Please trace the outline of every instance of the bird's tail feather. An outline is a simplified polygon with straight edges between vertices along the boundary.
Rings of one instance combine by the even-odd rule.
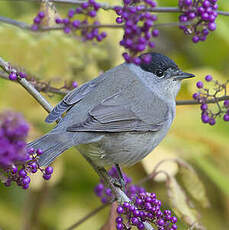
[[[39,147],[43,152],[43,153],[39,158],[38,162],[40,166],[46,166],[53,162],[55,159],[57,157],[63,152],[72,146],[71,139],[67,138],[67,136],[63,135],[63,133],[49,133],[28,144],[27,146],[28,150],[30,148],[38,149]]]

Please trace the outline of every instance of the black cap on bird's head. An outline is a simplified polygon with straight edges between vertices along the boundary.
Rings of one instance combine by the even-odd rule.
[[[171,77],[174,77],[174,80],[182,80],[182,79],[194,77],[194,75],[192,74],[182,72],[178,67],[175,62],[168,57],[159,53],[151,52],[147,53],[145,53],[140,56],[140,57],[142,60],[142,61],[140,65],[141,69],[142,69],[147,72],[150,72],[154,74],[159,77],[163,77],[166,71],[169,72]],[[143,60],[147,57],[147,62]]]

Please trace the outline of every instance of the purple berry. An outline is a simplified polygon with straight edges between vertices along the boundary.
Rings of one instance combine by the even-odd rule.
[[[207,114],[203,114],[201,117],[201,118],[203,122],[204,123],[208,123],[210,118],[209,117]]]
[[[57,24],[61,24],[62,23],[62,19],[58,18],[56,18],[55,21]]]
[[[199,36],[195,35],[196,36],[193,36],[192,40],[194,43],[198,43],[200,39]]]
[[[82,8],[78,7],[78,9],[77,7],[75,11],[76,13],[77,14],[83,13],[82,12]]]
[[[38,17],[35,17],[33,21],[34,21],[35,24],[40,24],[41,20],[41,18],[37,16]]]
[[[95,2],[94,4],[94,8],[97,12],[101,7],[101,5],[99,3]]]
[[[123,23],[123,19],[121,17],[117,17],[116,20],[117,23],[119,24]]]
[[[12,80],[17,80],[17,76],[15,72],[11,72],[9,76],[9,79]]]
[[[31,170],[32,173],[36,173],[37,172],[37,168],[35,168]]]
[[[43,151],[42,150],[38,148],[36,151],[37,155],[39,155],[39,156],[43,154]]]
[[[130,208],[130,204],[128,202],[124,202],[123,204],[123,208],[128,209]]]
[[[25,184],[25,186],[24,184],[22,188],[26,190],[27,189],[29,188],[29,184]]]
[[[64,28],[64,33],[69,34],[71,32],[71,28],[67,27]]]
[[[49,175],[53,173],[53,168],[50,166],[49,166],[45,168],[45,172],[48,176]]]
[[[103,39],[104,38],[108,35],[107,34],[106,32],[102,32],[100,35],[101,35]]]
[[[157,37],[159,36],[159,30],[158,29],[154,29],[152,32],[152,36]]]
[[[33,24],[31,28],[31,30],[36,31],[39,29],[38,25],[34,24]]]
[[[136,224],[137,226],[139,222],[138,218],[134,217],[131,218],[131,223],[136,226]]]
[[[141,222],[139,222],[139,225],[138,223],[137,227],[139,230],[144,230],[145,228],[143,223]]]
[[[196,16],[195,12],[191,12],[188,14],[188,18],[191,20],[193,20]]]
[[[208,109],[208,105],[206,104],[202,104],[201,106],[201,110],[204,111]]]
[[[32,155],[33,153],[34,155],[35,149],[34,148],[30,148],[29,150],[28,148],[28,154]]]
[[[85,9],[89,7],[89,3],[87,2],[85,2],[81,4],[81,6],[84,10]]]
[[[120,214],[124,213],[124,210],[122,206],[118,206],[116,210],[118,214]]]
[[[31,180],[29,176],[25,176],[27,177],[23,178],[22,183],[24,185],[29,184]]]
[[[148,54],[142,56],[142,58],[143,62],[147,64],[149,64],[152,60],[152,56],[150,55],[146,55]]]
[[[80,25],[80,21],[79,20],[75,20],[72,22],[72,26],[76,28],[78,28]]]
[[[42,19],[43,18],[45,17],[45,13],[42,11],[41,10],[38,14],[38,17]]]
[[[184,4],[188,6],[192,5],[192,0],[185,0],[184,3]]]
[[[121,224],[123,221],[122,217],[117,217],[116,219],[116,223]]]
[[[116,229],[119,230],[123,230],[124,229],[124,225],[121,223],[119,223],[116,225]]]
[[[75,81],[72,82],[72,87],[75,88],[79,87],[78,86],[78,83]]]
[[[51,174],[43,174],[43,178],[46,180],[49,180],[51,178]]]
[[[175,224],[177,221],[177,219],[174,215],[171,219],[171,222]]]
[[[158,219],[157,223],[159,226],[163,226],[165,223],[163,219]]]
[[[19,72],[19,76],[22,78],[26,78],[27,76],[27,74],[22,72]]]
[[[206,81],[209,82],[213,80],[211,79],[213,79],[211,75],[207,75],[205,78]]]
[[[225,108],[229,108],[229,100],[225,100],[224,102],[224,106]]]
[[[211,4],[208,0],[204,0],[202,5],[203,5],[204,8],[208,8]]]
[[[68,18],[64,18],[63,21],[64,24],[66,25],[70,23],[70,20]]]
[[[229,114],[225,114],[223,118],[225,122],[226,121],[229,121]]]
[[[208,29],[203,29],[202,31],[203,35],[207,36],[209,33]]]
[[[214,126],[216,122],[214,118],[210,118],[209,120],[209,124],[213,126],[213,124]]]
[[[68,12],[68,17],[71,18],[74,16],[75,12],[75,10],[74,9],[70,9]]]
[[[133,59],[133,63],[137,65],[140,65],[141,63],[141,59],[138,57],[134,57]]]
[[[202,81],[198,81],[196,84],[197,88],[203,88],[203,86],[204,86]]]
[[[193,99],[197,100],[199,96],[199,94],[197,93],[195,93],[192,95]]]
[[[212,31],[216,30],[216,23],[213,22],[208,24],[208,28],[211,32]]]
[[[19,170],[19,176],[23,178],[25,178],[27,175],[26,171],[24,169],[20,169],[22,170]]]
[[[95,10],[91,10],[89,13],[90,18],[91,17],[95,17],[96,15],[96,11]]]

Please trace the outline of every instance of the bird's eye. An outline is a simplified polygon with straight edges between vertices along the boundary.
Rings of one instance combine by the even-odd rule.
[[[158,77],[162,77],[164,74],[162,70],[158,70],[157,69],[156,74]]]

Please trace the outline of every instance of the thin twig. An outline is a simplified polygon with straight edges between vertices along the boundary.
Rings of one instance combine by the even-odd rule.
[[[47,101],[26,79],[17,77],[19,78],[17,80],[20,85],[22,85],[31,96],[36,99],[36,100],[47,112],[51,112],[53,108],[52,107]],[[16,69],[11,67],[11,66],[8,62],[4,61],[0,56],[0,66],[3,70],[9,74],[12,72],[17,72],[17,70]]]
[[[48,83],[32,79],[28,78],[28,82],[34,86],[37,91],[47,93],[55,94],[65,96],[71,90],[67,89],[63,90],[50,86]],[[3,71],[0,71],[0,78],[10,81],[9,78],[9,74]],[[18,83],[18,81],[13,81],[16,83]]]
[[[178,100],[177,102],[176,100],[176,105],[197,105],[202,104],[198,101],[194,100]],[[229,96],[221,96],[223,97],[219,97],[215,99],[206,100],[205,104],[206,103],[209,104],[218,102],[226,100],[229,100]]]
[[[17,21],[18,20],[11,19],[6,17],[0,16],[0,22],[1,22],[12,25],[16,26],[22,29],[30,30],[31,28],[31,26],[26,23]]]
[[[87,220],[95,215],[109,205],[111,204],[107,203],[105,204],[103,204],[98,207],[89,213],[74,224],[67,228],[66,230],[72,230],[79,226],[80,225]]]
[[[2,22],[6,24],[12,25],[25,30],[29,30],[33,32],[43,32],[52,31],[63,30],[64,28],[64,26],[59,26],[45,27],[41,27],[39,28],[35,31],[32,30],[31,25],[27,24],[26,23],[11,19],[6,17],[0,16],[0,22]],[[86,28],[98,28],[123,29],[124,27],[124,25],[110,24],[101,24],[99,25],[90,24],[86,25],[81,25],[75,30],[78,30]],[[190,25],[190,22],[173,22],[169,23],[160,23],[152,25],[152,27],[169,27],[185,25]]]

